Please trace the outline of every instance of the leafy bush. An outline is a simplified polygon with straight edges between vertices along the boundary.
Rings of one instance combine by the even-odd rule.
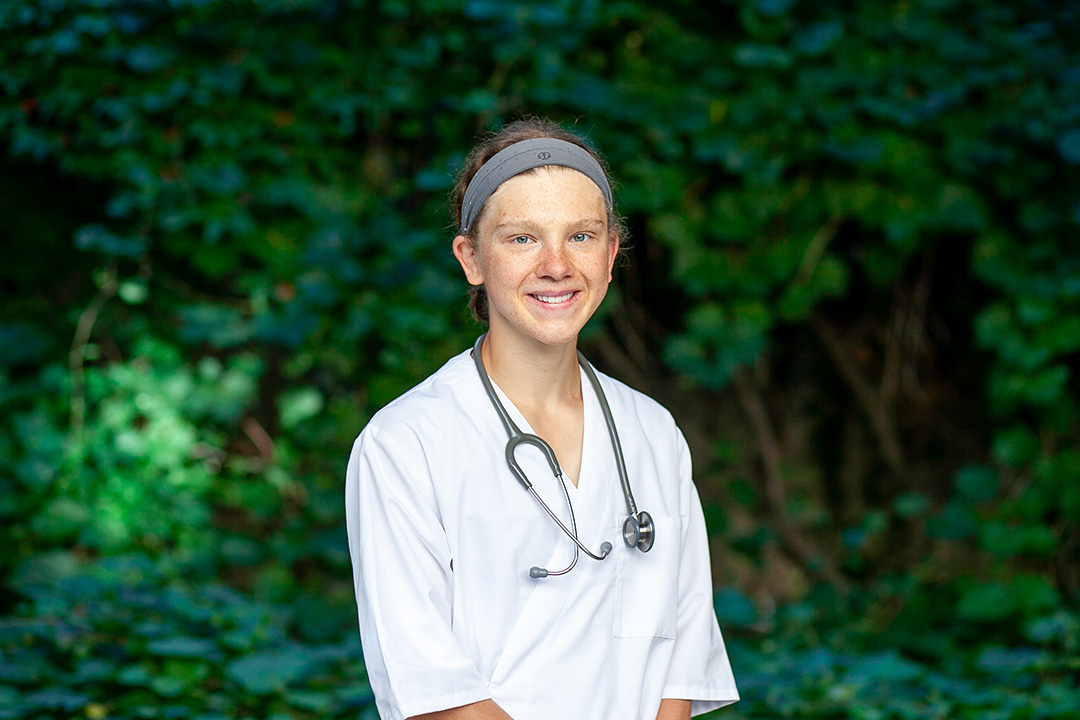
[[[138,556],[120,556],[86,565],[63,553],[39,555],[18,568],[11,586],[27,600],[16,616],[0,621],[0,718],[33,719],[75,715],[100,718],[374,717],[372,694],[361,668],[359,638],[353,632],[330,644],[305,644],[289,637],[288,610],[257,603],[213,580],[193,587],[179,584],[169,569]]]
[[[1080,658],[1080,615],[1060,610],[1017,623],[1008,642],[978,642],[986,626],[953,615],[949,590],[934,592],[923,591],[903,599],[908,604],[885,623],[873,615],[875,609],[828,602],[831,593],[821,593],[806,602],[785,606],[768,615],[732,611],[733,606],[747,602],[737,592],[728,590],[718,596],[717,613],[728,619],[726,635],[743,699],[733,707],[718,711],[709,717],[770,718],[871,718],[879,720],[978,718],[1070,718],[1080,702],[1080,685],[1076,681]],[[926,632],[927,617],[949,621],[937,631]]]

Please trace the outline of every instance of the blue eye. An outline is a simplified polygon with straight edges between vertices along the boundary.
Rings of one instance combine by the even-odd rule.
[[[527,244],[531,239],[527,236],[518,236],[513,238],[512,242],[516,244]]]
[[[573,241],[578,242],[583,242],[587,240],[589,236],[585,233],[576,233],[572,238]]]

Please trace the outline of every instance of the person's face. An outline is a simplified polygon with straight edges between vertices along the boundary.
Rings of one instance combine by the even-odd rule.
[[[572,341],[605,297],[619,243],[609,227],[605,200],[599,188],[584,174],[568,168],[549,166],[507,180],[490,196],[478,226],[476,247],[461,235],[454,239],[453,249],[471,285],[484,284],[488,298],[491,338],[509,336],[556,346]]]

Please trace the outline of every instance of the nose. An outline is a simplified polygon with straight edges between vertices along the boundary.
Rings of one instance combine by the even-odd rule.
[[[566,277],[570,274],[570,267],[564,243],[558,242],[544,243],[540,265],[537,269],[539,275],[559,279]]]

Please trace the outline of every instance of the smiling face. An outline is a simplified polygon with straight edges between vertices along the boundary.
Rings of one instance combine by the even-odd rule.
[[[547,166],[509,179],[489,197],[476,230],[476,245],[462,235],[454,239],[453,249],[471,285],[484,284],[489,301],[490,338],[553,346],[571,343],[605,296],[619,244],[609,228],[606,202],[598,187],[581,172],[557,166]]]

